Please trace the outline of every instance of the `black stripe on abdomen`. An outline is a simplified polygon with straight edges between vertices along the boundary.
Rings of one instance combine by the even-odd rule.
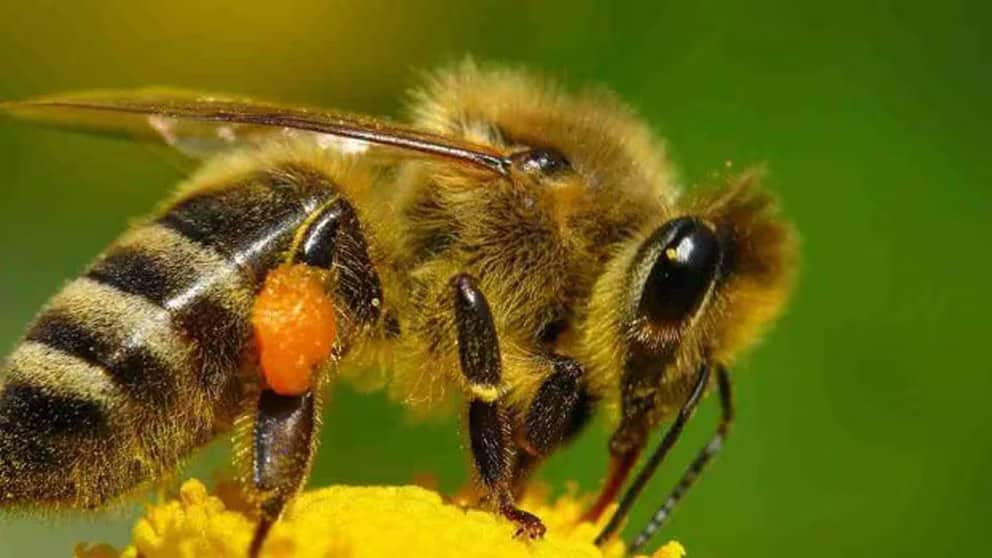
[[[177,284],[179,278],[169,272],[158,258],[143,251],[139,248],[127,247],[116,247],[95,263],[86,276],[93,280],[126,293],[144,297],[161,307],[181,290],[182,285]]]
[[[124,345],[110,340],[67,313],[55,310],[50,310],[40,315],[27,334],[26,340],[40,343],[52,349],[75,357],[102,370],[133,399],[148,404],[169,404],[175,400],[176,392],[175,377],[170,368],[146,347],[140,344]]]
[[[105,432],[107,428],[107,420],[101,405],[94,401],[70,395],[63,395],[50,392],[48,388],[37,386],[13,383],[3,386],[0,396],[0,429],[21,428],[29,429],[35,435],[91,436],[97,433]]]
[[[71,448],[51,444],[51,438],[90,440],[101,439],[109,434],[105,410],[97,402],[75,396],[53,393],[49,388],[17,383],[11,383],[1,388],[0,395],[0,470],[15,464],[22,474],[36,467],[43,469],[53,464],[62,463],[68,464],[67,456],[71,457]]]
[[[166,212],[157,222],[196,243],[214,250],[239,266],[253,272],[258,280],[282,259],[297,229],[311,212],[334,194],[331,184],[323,175],[307,169],[289,166],[258,173],[229,188],[196,193],[180,201]]]

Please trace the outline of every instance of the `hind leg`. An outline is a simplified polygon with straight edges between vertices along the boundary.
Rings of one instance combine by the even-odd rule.
[[[251,483],[259,501],[259,521],[250,551],[250,556],[257,556],[269,531],[290,499],[302,488],[312,464],[316,448],[316,417],[320,407],[312,392],[294,396],[282,396],[270,390],[264,390],[259,399],[253,432]]]
[[[347,201],[340,199],[316,211],[298,236],[287,265],[270,273],[265,286],[278,282],[271,290],[264,287],[256,302],[255,329],[264,381],[250,425],[250,469],[248,481],[258,503],[259,521],[250,549],[250,557],[258,555],[273,524],[277,521],[286,505],[302,488],[308,476],[316,450],[324,378],[311,379],[311,369],[293,369],[303,360],[318,369],[343,351],[354,332],[345,332],[338,337],[334,315],[341,315],[350,327],[369,326],[378,319],[381,302],[381,286],[368,255],[367,246],[354,211]],[[316,295],[310,291],[315,277],[318,284]],[[320,306],[325,306],[325,315],[320,314]],[[326,315],[328,305],[333,316]]]

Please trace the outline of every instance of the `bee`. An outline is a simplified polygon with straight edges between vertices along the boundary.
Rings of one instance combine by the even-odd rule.
[[[171,90],[103,91],[3,104],[5,112],[29,120],[163,144],[202,164],[161,208],[126,232],[43,308],[2,368],[0,386],[0,508],[98,508],[170,475],[190,453],[222,433],[233,432],[235,462],[259,515],[250,553],[257,556],[270,528],[306,481],[314,458],[325,392],[336,378],[381,383],[393,398],[418,412],[460,407],[482,503],[516,524],[518,536],[542,537],[542,520],[515,504],[531,473],[550,455],[581,433],[598,408],[614,418],[609,467],[599,496],[584,517],[595,520],[618,497],[655,427],[669,422],[667,432],[630,485],[596,543],[610,540],[708,390],[718,392],[723,414],[716,433],[629,548],[633,553],[647,542],[723,443],[734,413],[728,368],[781,311],[791,287],[796,237],[753,171],[723,175],[712,186],[681,192],[662,144],[643,121],[611,94],[596,90],[569,92],[552,80],[521,70],[483,67],[467,62],[434,74],[413,97],[408,125],[349,114]]]

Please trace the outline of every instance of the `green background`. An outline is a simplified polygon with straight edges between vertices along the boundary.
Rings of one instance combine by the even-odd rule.
[[[987,552],[988,499],[992,494],[992,407],[988,404],[992,375],[982,347],[989,342],[988,245],[992,204],[987,136],[992,109],[992,39],[988,9],[959,2],[770,2],[649,2],[611,6],[586,2],[325,3],[314,0],[279,9],[276,2],[57,2],[0,2],[0,98],[9,99],[70,89],[158,84],[229,91],[285,101],[396,115],[403,90],[416,83],[416,71],[472,54],[481,59],[521,63],[565,76],[571,84],[604,83],[619,91],[670,143],[674,158],[690,183],[731,159],[738,166],[766,162],[773,186],[803,236],[799,289],[785,318],[737,371],[739,419],[727,450],[675,515],[661,538],[679,538],[694,557],[979,555]],[[120,232],[130,218],[145,213],[181,176],[141,146],[2,122],[0,131],[0,346],[10,348],[42,302]],[[314,483],[405,483],[416,473],[435,472],[449,491],[464,481],[466,469],[454,420],[415,426],[379,395],[359,395],[342,388],[330,410]],[[127,511],[110,519],[0,519],[0,556],[66,555],[76,540],[127,541],[131,514]],[[572,448],[550,462],[543,476],[558,488],[569,478],[594,491],[606,465],[605,430],[599,423]],[[711,400],[689,429],[687,439],[636,509],[633,524],[641,524],[710,429],[716,415]],[[226,460],[224,446],[197,460],[200,472],[214,469]]]

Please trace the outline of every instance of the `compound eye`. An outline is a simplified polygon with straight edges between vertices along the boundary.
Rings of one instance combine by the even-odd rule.
[[[657,324],[670,324],[679,322],[693,315],[698,308],[715,278],[721,257],[720,243],[711,229],[695,218],[685,217],[670,221],[659,228],[645,244],[644,249],[660,248],[645,281],[638,309],[640,315]]]
[[[536,148],[512,155],[513,163],[526,173],[538,173],[546,175],[554,175],[569,170],[571,166],[569,161],[563,154],[556,150],[551,148]]]

